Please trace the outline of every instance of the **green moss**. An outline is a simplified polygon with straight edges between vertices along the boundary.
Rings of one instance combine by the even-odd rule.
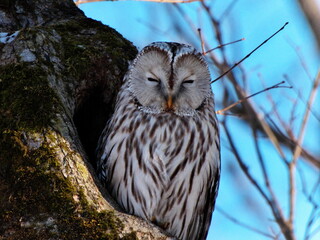
[[[0,67],[0,104],[1,128],[18,129],[28,129],[39,130],[49,125],[58,109],[60,103],[54,91],[48,86],[47,73],[39,67],[35,66],[29,66],[26,64],[12,64]]]
[[[0,202],[1,206],[0,211],[0,236],[7,235],[6,239],[49,239],[50,237],[64,239],[121,239],[118,235],[123,226],[111,211],[107,212],[98,212],[88,204],[82,192],[77,191],[68,180],[63,177],[60,171],[60,167],[56,160],[54,151],[47,143],[43,142],[39,148],[33,149],[28,148],[21,139],[21,133],[14,131],[8,131],[4,133],[0,143],[1,149],[5,148],[11,151],[5,151],[0,157],[1,166],[0,169],[0,183],[1,189]],[[133,233],[122,239],[134,239],[135,234]],[[49,218],[53,219],[51,224],[47,223]],[[12,235],[8,235],[10,228]],[[75,197],[79,199],[76,202]]]
[[[56,158],[56,154],[53,148],[48,144],[47,140],[53,140],[48,129],[53,125],[57,115],[65,110],[55,90],[50,87],[48,81],[48,68],[52,73],[54,69],[51,61],[34,64],[23,63],[11,64],[0,67],[0,204],[0,239],[4,238],[9,240],[18,239],[121,239],[118,232],[124,227],[112,212],[98,212],[88,204],[81,192],[73,186],[71,182],[62,175],[62,167]],[[48,37],[54,29],[62,38],[61,42],[50,41],[64,64],[64,72],[57,73],[57,80],[62,74],[65,80],[70,81],[71,88],[84,79],[99,59],[107,59],[102,64],[113,66],[109,70],[120,78],[125,72],[127,67],[127,61],[133,58],[136,53],[135,49],[115,31],[93,20],[84,18],[46,27],[38,27],[34,29],[27,29],[21,32],[19,38],[32,39],[37,36],[37,31],[48,30]],[[37,139],[34,146],[30,146],[25,136],[35,135]],[[121,238],[129,240],[137,239],[136,234],[133,232]],[[86,166],[80,165],[80,172]],[[37,61],[41,61],[41,57],[37,56]],[[107,61],[111,58],[112,64]]]
[[[138,240],[138,238],[136,234],[136,232],[133,232],[129,233],[122,238],[122,240]]]
[[[112,61],[113,66],[117,65],[122,75],[127,71],[127,62],[135,57],[137,53],[136,49],[116,31],[111,28],[104,25],[99,22],[89,18],[82,18],[75,20],[71,20],[66,23],[55,25],[54,28],[62,38],[64,53],[64,61],[67,66],[67,72],[72,74],[78,78],[88,71],[88,68],[92,67],[96,60],[103,58],[107,54],[108,59]],[[106,62],[106,69],[110,63],[111,62]],[[111,67],[109,70],[113,70]]]
[[[97,142],[108,118],[113,111],[114,104],[117,92],[121,85],[123,77],[127,70],[129,61],[136,57],[137,51],[130,42],[126,40],[118,33],[114,30],[94,20],[86,18],[81,19],[71,20],[54,26],[54,31],[58,33],[61,37],[62,50],[59,56],[65,64],[65,71],[62,75],[69,75],[72,80],[73,88],[68,91],[72,93],[77,86],[76,85],[80,86],[75,94],[76,98],[76,110],[74,116],[74,120],[81,140],[86,152],[90,159],[94,159],[94,154]],[[95,166],[95,161],[90,162]]]

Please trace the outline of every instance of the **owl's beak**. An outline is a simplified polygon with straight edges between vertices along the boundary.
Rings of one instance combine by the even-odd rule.
[[[169,95],[167,101],[167,107],[168,109],[172,109],[173,108],[173,104],[172,95]]]

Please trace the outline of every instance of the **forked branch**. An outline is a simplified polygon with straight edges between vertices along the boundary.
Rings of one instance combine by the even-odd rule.
[[[286,82],[284,81],[282,81],[270,87],[264,89],[251,95],[239,100],[236,102],[230,105],[223,109],[216,111],[217,114],[225,115],[222,113],[224,112],[243,102],[249,99],[250,98],[262,93],[268,91],[272,89],[281,88],[293,88],[290,86],[280,86]]]
[[[246,59],[252,55],[250,54],[252,54],[262,46],[266,43],[278,33],[283,30],[288,23],[287,21],[281,28],[269,37],[259,45],[243,58],[239,61],[237,62],[230,68],[225,72],[222,74],[217,78],[211,81],[211,83],[213,83],[217,81],[226,75],[230,72],[236,67],[240,64]]]

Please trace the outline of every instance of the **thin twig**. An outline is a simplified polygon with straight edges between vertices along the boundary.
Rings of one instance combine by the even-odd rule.
[[[223,13],[220,18],[220,21],[223,21],[224,18],[228,16],[232,9],[236,4],[238,0],[233,0],[235,1],[230,2],[229,6],[227,7]]]
[[[289,221],[292,226],[293,226],[294,217],[295,203],[296,197],[295,186],[295,182],[296,164],[298,159],[302,152],[302,148],[301,147],[303,142],[304,136],[305,131],[310,114],[310,110],[318,90],[318,87],[320,83],[320,70],[319,70],[310,93],[308,102],[303,119],[301,125],[300,129],[296,146],[293,153],[293,158],[289,165],[289,182],[290,186],[289,191],[290,200],[289,204]]]
[[[205,52],[203,50],[203,55],[205,55],[215,50],[226,46],[232,44],[242,41],[246,40],[244,39],[246,38],[242,38],[228,43],[222,44]]]
[[[265,192],[259,184],[253,177],[249,172],[249,170],[245,163],[242,160],[239,153],[238,152],[230,133],[227,126],[226,125],[226,118],[224,118],[223,122],[222,120],[222,125],[225,132],[232,151],[239,165],[243,172],[249,180],[262,196],[268,203],[270,203],[270,199],[269,198]]]
[[[319,208],[320,206],[320,204],[317,199],[318,197],[317,192],[319,188],[320,190],[320,174],[318,177],[313,186],[313,187],[310,186],[310,182],[309,181],[307,182],[305,178],[305,176],[301,168],[300,169],[298,164],[297,167],[297,169],[300,177],[300,181],[302,186],[302,192],[310,204],[317,208]],[[307,187],[308,187],[312,188],[309,193]]]
[[[292,130],[291,130],[293,125],[291,123],[290,125],[286,124],[278,110],[278,106],[273,99],[272,95],[270,93],[266,93],[267,98],[271,105],[272,105],[272,109],[271,111],[277,118],[281,125],[283,129],[285,129],[288,136],[293,137],[294,137],[293,134]],[[258,76],[263,86],[265,87],[264,81],[262,76],[260,75],[262,74],[258,74]],[[269,116],[272,114],[266,114]],[[263,108],[263,106],[260,107]],[[291,87],[292,89],[292,86]]]
[[[201,1],[201,4],[203,8],[207,14],[207,16],[210,20],[212,27],[213,31],[214,29],[215,36],[217,40],[219,45],[221,45],[223,44],[222,37],[222,32],[220,26],[220,21],[216,20],[211,12],[211,8],[203,1]],[[222,47],[221,52],[224,64],[228,63],[227,62],[227,59],[224,53],[223,49]]]
[[[229,69],[217,78],[210,82],[213,83],[217,81],[221,78],[228,74],[231,71],[237,66],[240,64],[246,59],[251,56],[252,52],[253,53],[262,46],[266,43],[273,37],[278,33],[283,30],[288,23],[287,21],[282,27],[268,38],[259,45],[254,49],[247,55],[238,62],[236,63]]]
[[[201,28],[196,29],[198,30],[198,32],[200,40],[201,46],[202,54],[205,55],[204,43],[201,32]]]
[[[309,235],[309,237],[313,237],[315,235],[319,232],[320,232],[320,226],[317,227],[312,231],[311,232]],[[318,213],[317,219],[318,218],[320,217]]]
[[[240,221],[229,214],[220,208],[218,207],[216,207],[216,210],[222,214],[225,217],[236,224],[245,228],[252,231],[269,238],[274,239],[274,236],[268,233],[262,231],[247,224]]]
[[[299,90],[298,90],[293,81],[291,81],[291,80],[287,74],[284,74],[283,76],[286,81],[290,84],[297,95],[299,100],[308,107],[309,110],[316,119],[320,122],[320,116],[318,116],[318,115],[313,109],[312,110],[308,104],[307,100],[305,99]]]
[[[258,139],[257,133],[257,129],[253,128],[252,129],[253,131],[254,143],[260,166],[262,171],[265,184],[268,189],[271,188],[266,166],[265,167],[265,162],[262,154],[261,151]]]
[[[292,88],[289,86],[280,86],[280,85],[285,83],[285,81],[283,81],[281,82],[276,84],[272,86],[255,93],[242,99],[241,99],[225,108],[221,110],[216,111],[217,114],[221,114],[222,112],[226,111],[239,104],[245,101],[250,98],[255,96],[261,93],[268,91],[272,89],[281,88]]]
[[[199,35],[198,31],[196,27],[190,18],[188,14],[186,14],[180,6],[181,5],[176,4],[172,5],[174,6],[185,21],[190,27],[191,28],[193,33],[194,33],[197,38]],[[221,64],[219,61],[219,60],[214,54],[210,53],[210,59],[212,60],[213,64],[213,66],[217,66],[219,69]],[[204,45],[204,49],[208,48],[207,47],[207,41],[205,40],[205,36],[202,35],[202,41]],[[208,15],[208,11],[206,8],[206,12]],[[211,19],[209,15],[208,17]],[[203,3],[202,1],[201,3]]]
[[[309,70],[304,58],[299,47],[289,38],[287,38],[287,41],[289,44],[294,50],[294,51],[296,54],[304,71],[308,77],[308,78],[311,82],[313,79],[312,75]]]
[[[278,200],[274,191],[270,184],[269,177],[267,173],[267,168],[266,168],[264,159],[261,152],[260,146],[258,142],[257,134],[257,130],[253,128],[255,146],[258,157],[259,162],[263,173],[265,184],[268,190],[271,197],[270,198],[274,204],[278,202]],[[276,208],[277,204],[270,206]]]
[[[320,231],[320,226],[319,226],[312,231],[311,229],[313,226],[315,222],[319,217],[320,214],[318,213],[317,215],[318,206],[313,206],[313,207],[309,216],[309,217],[305,231],[304,238],[305,240],[309,240],[312,236],[313,235]]]
[[[224,118],[223,122],[222,120],[222,125],[225,132],[233,153],[241,169],[245,175],[266,201],[268,205],[269,205],[274,217],[280,228],[283,234],[287,240],[295,240],[295,237],[293,233],[292,229],[284,217],[282,210],[279,205],[279,204],[276,199],[267,195],[266,193],[258,183],[249,172],[247,167],[244,163],[239,154],[235,146],[234,142],[228,129],[226,125],[226,118]]]
[[[310,113],[310,110],[313,103],[318,90],[318,89],[320,82],[320,69],[315,80],[309,96],[307,107],[306,106],[304,117],[301,124],[300,130],[296,147],[294,151],[293,157],[292,161],[296,162],[300,155],[302,150],[301,146],[303,141],[305,131],[309,117]]]

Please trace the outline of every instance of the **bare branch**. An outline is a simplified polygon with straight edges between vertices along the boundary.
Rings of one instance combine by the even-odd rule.
[[[210,53],[210,52],[215,50],[226,46],[232,44],[242,41],[243,41],[246,39],[244,38],[237,40],[224,44],[220,45],[205,52],[203,50],[203,55],[205,55],[209,53]]]
[[[288,40],[287,40],[289,44],[294,50],[298,58],[303,69],[308,77],[308,78],[311,82],[313,79],[313,78],[309,70],[306,62],[303,56],[302,55],[300,47],[295,44],[289,37]]]
[[[168,3],[185,3],[198,2],[203,0],[132,0],[135,1],[140,1],[151,2]],[[107,0],[78,0],[74,2],[76,3],[74,4],[78,5],[86,3],[98,2],[103,1],[109,1]],[[128,1],[126,0],[117,0],[120,1]]]
[[[273,37],[278,33],[283,30],[288,23],[287,21],[282,27],[268,38],[259,45],[254,49],[247,55],[238,62],[233,65],[230,69],[225,72],[217,78],[210,82],[213,83],[217,81],[221,78],[228,74],[231,71],[237,66],[240,64],[246,59],[251,56],[252,52],[253,53],[262,46],[266,43]]]
[[[266,186],[269,190],[270,192],[271,186],[270,188],[270,183],[267,171],[265,164],[265,162],[262,154],[261,151],[259,143],[257,134],[257,130],[255,129],[251,129],[253,130],[254,140],[254,141],[256,152],[258,156],[259,163],[263,174],[264,181]]]
[[[222,112],[226,111],[239,104],[245,101],[250,98],[255,96],[261,93],[268,91],[272,89],[281,88],[291,88],[291,86],[281,86],[279,85],[286,83],[283,81],[281,82],[276,84],[272,86],[255,93],[242,99],[241,99],[225,108],[221,110],[216,111],[217,114],[221,114]]]
[[[318,116],[318,115],[313,109],[312,110],[308,104],[307,100],[305,99],[304,98],[300,91],[295,87],[294,82],[290,80],[289,76],[287,74],[283,74],[285,75],[283,76],[288,83],[292,86],[292,88],[296,93],[298,97],[298,99],[300,99],[302,103],[303,103],[307,106],[309,110],[316,119],[320,122],[320,116]]]
[[[269,198],[262,188],[258,183],[253,177],[250,173],[248,168],[244,162],[242,160],[235,145],[232,137],[226,124],[226,118],[224,118],[223,122],[222,120],[222,125],[225,132],[231,148],[232,152],[234,155],[241,169],[249,180],[262,196],[266,201],[270,203],[270,199]]]
[[[311,229],[316,221],[320,216],[320,213],[318,212],[319,208],[318,206],[314,206],[311,211],[306,228],[305,233],[304,239],[307,240],[308,240],[314,235],[318,232],[320,231],[320,225],[312,231]]]
[[[292,230],[291,225],[289,225],[283,215],[282,210],[279,206],[279,204],[276,199],[267,195],[267,194],[253,177],[250,173],[247,166],[245,164],[241,158],[235,145],[232,137],[226,124],[226,118],[224,118],[223,122],[222,120],[222,125],[225,132],[231,148],[234,155],[241,169],[245,175],[248,179],[258,191],[265,200],[269,206],[272,212],[274,217],[280,228],[283,234],[287,240],[294,240],[296,239]]]
[[[223,13],[220,18],[220,21],[223,21],[224,18],[228,16],[232,9],[236,4],[238,1],[239,0],[235,0],[231,2],[230,3],[228,7],[227,7]]]
[[[290,208],[289,219],[291,226],[293,226],[294,217],[295,201],[296,197],[295,196],[295,178],[296,164],[298,159],[302,152],[302,150],[301,146],[303,142],[305,130],[306,128],[310,113],[310,109],[312,105],[318,90],[318,87],[320,83],[320,71],[319,71],[315,80],[312,88],[310,93],[308,103],[306,107],[304,116],[301,125],[295,149],[293,154],[293,158],[289,165],[289,181],[290,185],[289,194],[290,198],[289,207]]]
[[[296,196],[295,198],[296,192],[296,186],[295,179],[296,165],[292,162],[288,165],[289,177],[289,220],[288,224],[290,224],[291,228],[293,227],[294,219],[295,204]]]
[[[224,211],[222,208],[216,207],[216,210],[222,214],[225,217],[236,224],[245,228],[252,231],[269,238],[274,239],[275,237],[275,236],[268,233],[262,231],[247,224],[242,222],[235,218],[231,215]]]
[[[313,86],[310,93],[308,103],[305,112],[303,120],[301,125],[300,130],[298,137],[298,141],[295,149],[292,161],[295,163],[301,154],[302,150],[301,146],[303,141],[305,130],[309,118],[310,112],[309,108],[310,109],[314,101],[320,82],[320,69],[315,80],[313,84]]]
[[[202,54],[205,55],[204,44],[204,43],[201,32],[201,28],[198,28],[199,38],[200,38],[201,46]]]

